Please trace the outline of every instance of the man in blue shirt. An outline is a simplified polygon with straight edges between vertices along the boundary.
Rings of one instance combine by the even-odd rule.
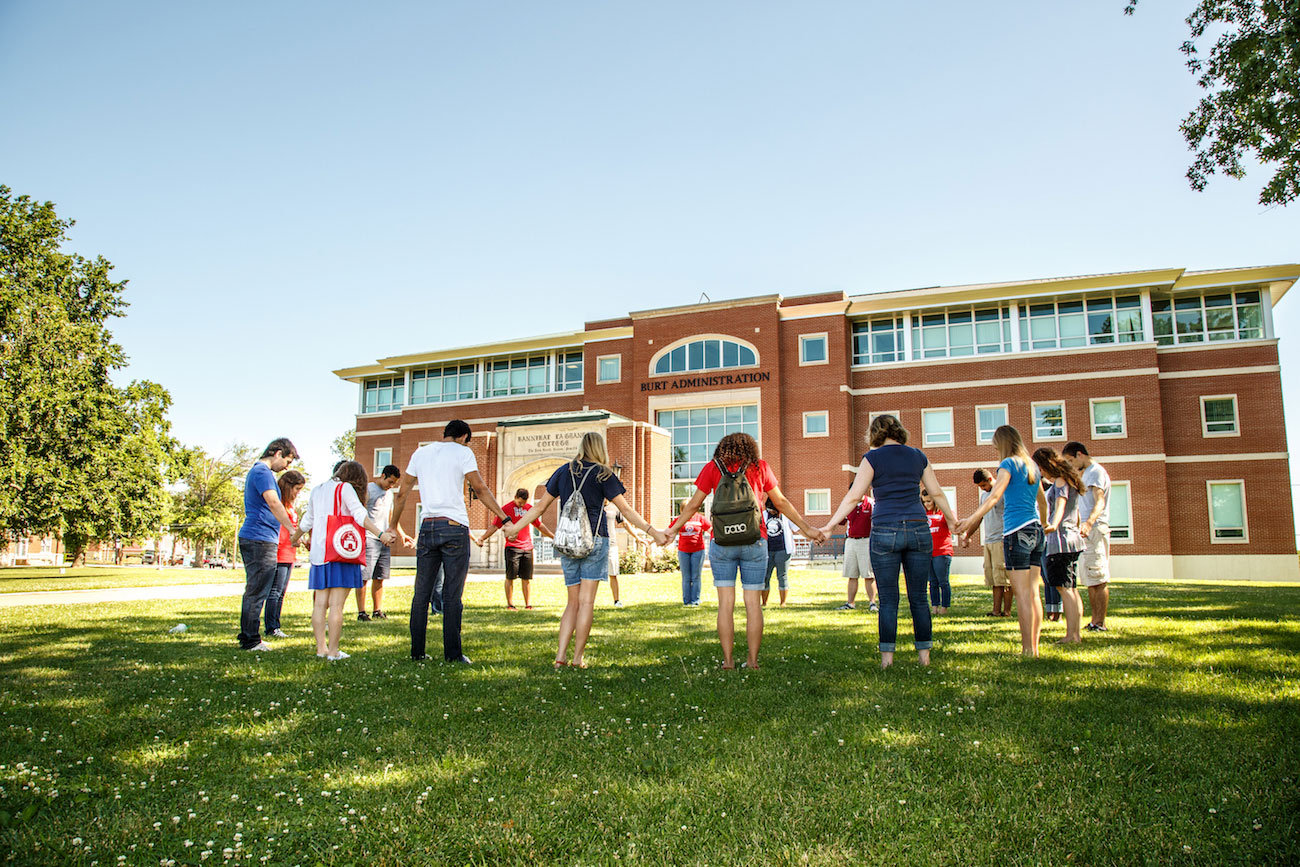
[[[261,639],[259,628],[263,606],[273,583],[277,564],[277,550],[281,526],[293,531],[289,516],[280,498],[275,474],[285,471],[299,455],[289,438],[277,438],[270,443],[247,474],[244,490],[245,520],[239,532],[238,544],[246,572],[246,586],[242,601],[239,639],[242,650],[268,651],[272,647]]]

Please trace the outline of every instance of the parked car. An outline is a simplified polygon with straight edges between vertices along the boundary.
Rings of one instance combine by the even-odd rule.
[[[228,569],[233,568],[233,563],[229,557],[215,556],[204,558],[204,566],[208,568],[215,568]]]

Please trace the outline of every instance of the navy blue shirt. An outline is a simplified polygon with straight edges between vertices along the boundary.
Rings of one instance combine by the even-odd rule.
[[[864,456],[873,469],[872,491],[874,496],[873,525],[908,520],[929,521],[920,498],[920,485],[922,474],[928,464],[928,460],[922,451],[910,446],[898,444],[888,444],[868,451]]]
[[[586,480],[581,489],[591,525],[593,536],[610,536],[608,523],[605,519],[604,502],[625,493],[626,489],[617,476],[613,474],[603,481],[598,478],[602,470],[597,464],[583,462],[580,469],[573,467],[571,462],[566,462],[555,471],[546,483],[546,491],[558,499],[561,512],[574,491],[573,473],[581,483],[585,474]]]
[[[246,516],[238,535],[242,539],[259,541],[278,542],[280,533],[280,523],[270,509],[264,497],[264,491],[273,490],[279,496],[277,483],[274,475],[267,464],[259,460],[253,466],[246,478],[244,490],[244,504]]]

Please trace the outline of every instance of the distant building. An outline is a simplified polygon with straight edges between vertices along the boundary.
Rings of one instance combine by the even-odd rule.
[[[998,463],[990,439],[998,424],[1015,424],[1031,449],[1078,439],[1108,470],[1114,482],[1111,510],[1113,570],[1118,577],[1299,578],[1277,346],[1271,311],[1300,275],[1300,264],[1197,272],[1174,269],[846,295],[769,296],[635,312],[623,318],[586,323],[580,331],[470,347],[440,348],[335,372],[358,386],[356,457],[377,473],[388,462],[402,467],[416,446],[438,438],[446,421],[462,417],[475,430],[472,444],[486,483],[506,499],[519,487],[537,488],[588,430],[602,431],[642,514],[666,526],[721,435],[737,430],[753,433],[791,500],[814,522],[829,515],[852,481],[872,416],[895,413],[929,456],[959,515],[978,505],[971,471]],[[471,504],[475,528],[488,526],[485,508]],[[957,568],[979,571],[972,559]]]

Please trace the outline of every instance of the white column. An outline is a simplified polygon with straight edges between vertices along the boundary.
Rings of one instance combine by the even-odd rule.
[[[1273,338],[1275,335],[1271,299],[1271,287],[1266,287],[1260,293],[1261,297],[1262,317],[1263,329],[1265,338]]]
[[[903,314],[903,343],[905,360],[910,361],[913,359],[912,331],[912,315],[910,311]]]
[[[1151,293],[1149,289],[1144,289],[1141,293],[1141,305],[1143,324],[1143,329],[1142,342],[1155,341],[1151,300]]]
[[[1013,353],[1018,353],[1022,351],[1019,322],[1019,306],[1018,301],[1009,301],[1010,319],[1011,347]]]

